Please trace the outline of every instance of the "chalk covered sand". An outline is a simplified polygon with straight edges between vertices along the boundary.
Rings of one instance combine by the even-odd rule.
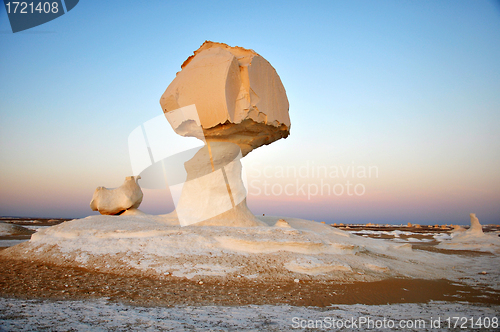
[[[303,331],[305,327],[309,331],[388,331],[393,330],[416,331],[443,331],[458,330],[449,328],[443,317],[480,317],[488,323],[489,328],[467,329],[477,331],[495,331],[494,324],[489,318],[498,316],[498,308],[467,304],[436,302],[425,304],[415,304],[411,303],[374,306],[364,305],[337,305],[327,308],[280,306],[265,305],[261,306],[216,306],[150,307],[133,307],[104,300],[88,301],[63,301],[5,300],[0,298],[0,313],[10,317],[3,326],[8,330],[37,331],[90,331],[157,331],[161,330],[174,331]],[[384,321],[389,328],[372,328],[377,324],[383,327]],[[353,320],[357,326],[351,328]],[[21,316],[22,320],[14,319]],[[454,319],[449,324],[454,324]]]
[[[158,216],[144,214],[136,216],[94,216],[70,221],[44,229],[32,235],[29,241],[0,252],[0,257],[15,259],[22,258],[64,266],[78,267],[105,273],[146,276],[156,278],[175,277],[191,279],[208,278],[243,278],[249,280],[303,280],[336,282],[375,281],[392,278],[446,279],[454,281],[461,281],[475,285],[483,282],[485,275],[489,287],[500,290],[499,266],[489,259],[499,254],[500,239],[496,233],[471,233],[472,229],[456,236],[466,238],[465,249],[469,249],[471,242],[490,250],[492,255],[477,257],[472,257],[419,250],[413,250],[410,242],[402,243],[362,237],[321,223],[296,218],[261,217],[267,226],[253,227],[195,226],[180,227],[175,214]],[[439,246],[460,249],[459,242],[450,236],[450,240],[442,241]]]

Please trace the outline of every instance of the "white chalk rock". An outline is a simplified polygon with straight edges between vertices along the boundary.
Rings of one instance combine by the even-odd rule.
[[[274,226],[276,227],[287,228],[291,228],[291,227],[287,221],[283,219],[279,219]]]
[[[242,167],[240,162],[241,154],[238,145],[226,142],[212,142],[199,149],[193,158],[184,163],[187,174],[187,179],[183,186],[182,191],[176,210],[179,221],[182,226],[195,225],[200,226],[233,226],[242,227],[265,226],[266,224],[257,219],[246,206],[246,191],[241,176]]]
[[[451,235],[451,240],[445,240],[436,246],[436,248],[459,250],[470,250],[495,253],[500,255],[500,238],[494,233],[484,233],[481,225],[478,219],[474,213],[470,213],[471,222],[471,226],[467,231],[460,229],[453,231]]]
[[[225,44],[206,41],[197,51],[182,64],[181,70],[165,91],[160,100],[163,111],[167,114],[181,108],[195,104],[198,113],[199,119],[206,140],[232,142],[238,144],[242,151],[243,157],[252,150],[258,147],[288,136],[290,127],[289,105],[285,90],[278,74],[268,61],[252,50],[239,47],[231,47]],[[186,136],[200,137],[198,131],[190,132],[186,129],[189,125],[183,126],[166,116],[176,132]]]
[[[483,234],[482,226],[479,221],[475,214],[476,213],[470,213],[471,225],[471,226],[467,232],[468,233]]]
[[[137,209],[141,203],[143,198],[143,193],[137,182],[140,178],[140,176],[128,176],[120,187],[113,189],[108,189],[104,187],[99,187],[95,190],[90,206],[93,211],[98,211],[104,215],[113,215],[120,214],[129,209]]]

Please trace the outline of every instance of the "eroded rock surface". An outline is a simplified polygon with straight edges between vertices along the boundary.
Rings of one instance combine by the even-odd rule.
[[[196,52],[183,63],[182,69],[168,87],[160,100],[163,111],[167,114],[180,108],[195,104],[205,139],[212,141],[232,142],[239,145],[244,156],[252,150],[258,147],[288,136],[290,128],[289,105],[285,90],[279,76],[271,64],[253,50],[237,47],[231,47],[225,44],[206,41]],[[193,133],[185,132],[185,136],[198,136]],[[178,124],[174,124],[169,119],[175,131]]]
[[[114,189],[110,189],[103,187],[96,188],[90,206],[93,211],[98,211],[104,215],[115,215],[120,214],[129,209],[137,209],[141,203],[143,198],[143,193],[137,182],[140,178],[140,176],[128,176],[120,187]]]
[[[482,226],[479,221],[475,214],[476,213],[470,213],[471,225],[471,226],[467,232],[471,233],[482,234],[483,234]]]

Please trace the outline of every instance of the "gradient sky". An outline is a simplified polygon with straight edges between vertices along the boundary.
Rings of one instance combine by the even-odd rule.
[[[276,69],[286,89],[290,104],[291,134],[288,138],[260,148],[243,159],[249,182],[248,205],[255,214],[293,216],[330,222],[445,223],[468,223],[470,212],[475,212],[482,223],[500,223],[500,4],[492,1],[282,1],[264,2],[204,1],[154,1],[134,2],[82,0],[73,10],[57,19],[24,32],[12,34],[4,7],[0,11],[0,215],[51,217],[83,217],[91,214],[89,203],[96,186],[117,187],[131,172],[127,143],[128,135],[136,126],[162,113],[159,100],[185,59],[207,39],[253,49],[267,59]],[[275,188],[325,184],[360,184],[366,189],[363,195],[304,195],[299,191],[291,195],[264,195],[264,181]],[[352,177],[276,176],[285,167],[312,171],[314,167],[341,168],[377,167],[378,176],[369,178]],[[145,197],[141,209],[149,213],[167,213],[174,207],[167,191],[144,190]]]

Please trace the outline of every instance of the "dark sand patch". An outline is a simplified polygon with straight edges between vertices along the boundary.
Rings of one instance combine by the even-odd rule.
[[[240,305],[287,304],[295,306],[317,306],[322,307],[334,304],[368,304],[373,305],[397,303],[424,303],[430,301],[466,301],[470,302],[500,304],[500,292],[486,288],[475,288],[446,280],[392,279],[374,282],[359,282],[348,284],[341,284],[329,282],[301,281],[297,283],[292,280],[280,281],[263,279],[199,277],[192,279],[169,277],[159,279],[136,276],[127,276],[97,272],[75,267],[62,267],[44,263],[9,259],[1,259],[0,286],[0,296],[39,299],[43,298],[58,299],[92,299],[106,297],[113,301],[150,306],[189,305]]]
[[[459,255],[469,257],[490,256],[494,256],[494,254],[490,252],[485,252],[469,250],[465,250],[447,249],[436,248],[434,243],[427,243],[423,244],[419,243],[418,244],[412,243],[412,248],[418,250],[422,250],[439,253],[451,255]]]

